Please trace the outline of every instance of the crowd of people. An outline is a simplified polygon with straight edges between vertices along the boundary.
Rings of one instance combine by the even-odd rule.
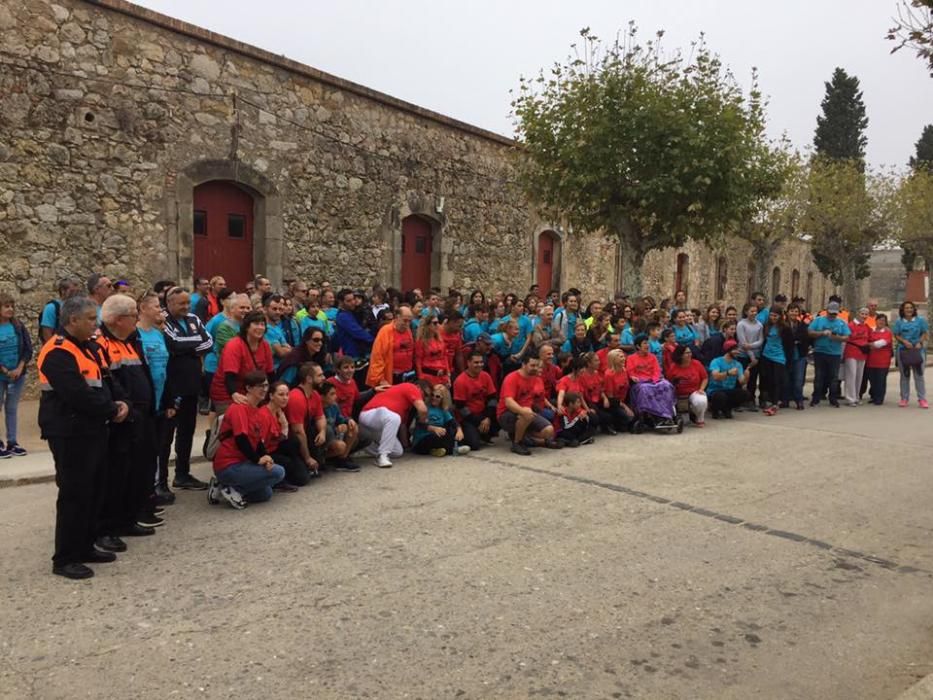
[[[707,425],[707,417],[729,420],[740,410],[774,416],[783,408],[806,409],[804,386],[808,362],[815,370],[809,407],[884,403],[887,374],[894,358],[901,376],[899,406],[908,407],[912,377],[919,407],[927,408],[923,369],[929,328],[912,303],[904,302],[892,324],[873,301],[850,313],[836,296],[812,314],[803,300],[755,293],[740,308],[720,302],[693,309],[681,290],[672,299],[630,298],[624,293],[584,303],[580,290],[529,290],[527,294],[473,292],[466,298],[454,290],[337,289],[290,279],[278,290],[261,275],[240,290],[229,289],[223,277],[197,278],[192,290],[165,279],[137,296],[129,285],[96,273],[84,281],[63,278],[39,317],[37,373],[41,392],[39,424],[55,461],[58,495],[53,572],[69,578],[90,578],[89,563],[107,563],[127,549],[125,538],[154,535],[179,490],[206,490],[208,502],[238,509],[305,486],[328,470],[356,472],[365,458],[386,469],[406,451],[442,458],[484,449],[500,436],[514,454],[526,456],[536,449],[575,448],[593,443],[598,435]],[[6,422],[6,443],[0,443],[0,459],[26,454],[17,442],[16,409],[34,347],[31,330],[16,316],[14,298],[0,294],[0,395]],[[197,442],[214,467],[208,483],[191,474],[192,453]],[[198,413],[210,416],[207,433],[197,434]]]

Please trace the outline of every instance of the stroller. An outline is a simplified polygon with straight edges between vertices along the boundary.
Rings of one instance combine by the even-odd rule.
[[[640,382],[632,384],[629,395],[631,404],[635,414],[635,419],[632,425],[632,431],[637,434],[643,433],[647,430],[682,433],[684,426],[683,416],[678,415],[676,408],[676,400],[674,388],[667,380],[662,379],[657,382]]]

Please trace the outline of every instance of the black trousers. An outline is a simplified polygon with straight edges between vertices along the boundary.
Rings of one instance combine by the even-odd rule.
[[[97,531],[98,517],[104,490],[107,468],[108,431],[104,429],[100,433],[66,438],[49,438],[48,442],[54,459],[58,492],[56,507],[55,548],[52,563],[59,565],[78,563],[92,550]]]
[[[812,401],[819,401],[826,398],[827,391],[831,402],[838,402],[841,393],[838,375],[842,356],[815,352],[813,356],[815,373],[814,378],[814,387],[812,397]]]
[[[182,397],[175,417],[170,419],[164,419],[160,436],[159,453],[159,471],[160,481],[167,481],[168,466],[173,440],[175,444],[176,462],[175,468],[176,476],[190,474],[190,463],[194,434],[196,427],[198,412],[198,399],[197,395]]]
[[[472,452],[478,450],[493,437],[497,435],[499,431],[499,427],[495,415],[495,406],[487,406],[486,410],[483,414],[477,415],[471,414],[462,417],[462,421],[460,425],[464,437],[462,442],[469,446]],[[485,435],[480,432],[478,427],[481,421],[486,417],[490,418],[490,426],[489,431]]]
[[[758,387],[760,367],[760,361],[755,365],[750,367],[751,361],[749,357],[745,356],[736,357],[744,369],[748,369],[749,373],[745,391],[750,395],[746,402],[754,402],[756,391]]]
[[[414,444],[413,449],[415,453],[424,455],[429,454],[432,449],[444,449],[448,455],[452,454],[455,445],[456,425],[453,421],[445,425],[446,433],[443,437],[430,433]]]
[[[98,523],[98,535],[115,535],[133,525],[146,507],[153,490],[157,450],[154,419],[150,415],[133,410],[130,421],[111,427],[108,445],[108,455],[105,484]]]
[[[289,438],[279,443],[278,448],[271,455],[274,461],[285,469],[285,482],[297,486],[305,486],[311,481],[311,475],[307,466],[301,456],[298,442],[293,438]]]
[[[713,412],[718,413],[731,410],[751,401],[751,395],[744,389],[737,387],[735,389],[718,391],[708,395],[709,407]]]
[[[763,403],[767,402],[775,405],[784,399],[785,389],[787,378],[787,370],[786,365],[775,362],[763,357],[759,360],[760,394],[760,398]]]
[[[599,418],[599,425],[604,429],[609,426],[613,427],[617,431],[626,431],[632,420],[626,412],[621,407],[621,402],[617,399],[610,399],[610,406],[608,410],[600,405],[597,409],[597,414]]]
[[[573,440],[582,441],[591,437],[595,434],[598,420],[593,421],[594,416],[590,416],[589,420],[586,418],[579,420],[570,427],[561,429],[558,435],[560,439],[567,441]]]
[[[884,402],[886,393],[886,384],[889,368],[866,368],[864,373],[869,385],[868,391],[871,402],[879,405]]]

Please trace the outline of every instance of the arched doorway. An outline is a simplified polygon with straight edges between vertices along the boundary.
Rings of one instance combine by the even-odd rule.
[[[781,268],[777,266],[772,269],[771,300],[781,292],[782,277]]]
[[[236,184],[228,181],[211,181],[195,186],[193,196],[193,228],[194,275],[209,278],[214,275],[223,275],[228,285],[235,289],[244,289],[247,282],[253,277],[254,199],[250,193]]]
[[[433,252],[433,232],[431,222],[414,214],[402,219],[401,246],[401,287],[405,292],[417,288],[426,293],[431,288]]]
[[[559,273],[560,242],[556,233],[547,229],[538,235],[538,249],[536,267],[536,282],[539,288],[539,294],[543,299],[550,290],[557,288],[556,277]]]

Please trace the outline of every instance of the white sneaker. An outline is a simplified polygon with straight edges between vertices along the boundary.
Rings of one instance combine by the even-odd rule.
[[[229,486],[223,486],[220,491],[221,494],[233,508],[240,510],[247,508],[247,503],[240,492],[234,488]]]
[[[378,455],[376,462],[376,466],[380,468],[390,468],[394,465],[390,460],[388,454],[383,453]]]
[[[468,454],[471,450],[470,446],[466,445],[460,445],[457,449],[457,454],[460,455],[464,455]]]
[[[218,504],[222,495],[222,490],[220,485],[216,478],[217,477],[212,477],[209,483],[207,494],[207,499],[210,505],[214,505]]]

